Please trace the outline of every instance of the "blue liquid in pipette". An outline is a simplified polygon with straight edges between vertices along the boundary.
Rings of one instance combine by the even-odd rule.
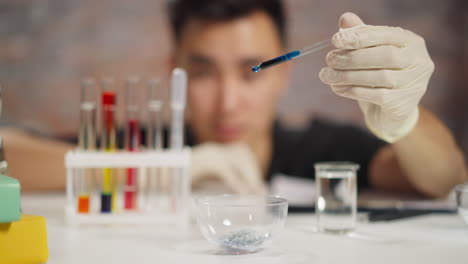
[[[258,72],[265,69],[273,66],[283,62],[288,61],[300,55],[301,54],[299,50],[296,50],[280,56],[270,60],[263,62],[260,64],[251,68],[253,72]]]

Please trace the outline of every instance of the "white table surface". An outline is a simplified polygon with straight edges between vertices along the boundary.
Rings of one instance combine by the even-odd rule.
[[[190,231],[186,234],[165,228],[143,226],[139,227],[97,227],[71,228],[64,225],[63,218],[64,194],[22,194],[22,213],[45,216],[47,220],[49,251],[49,264],[133,263],[137,264],[156,263],[254,263],[258,264],[293,263],[337,263],[341,264],[366,263],[428,263],[468,263],[468,228],[458,215],[434,214],[385,223],[360,223],[354,237],[348,237],[322,234],[314,232],[315,219],[313,214],[289,215],[285,230],[275,239],[270,247],[258,253],[238,256],[225,255],[209,243],[201,236],[195,223],[191,225]]]

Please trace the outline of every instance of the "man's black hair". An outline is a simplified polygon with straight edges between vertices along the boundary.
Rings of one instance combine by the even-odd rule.
[[[246,16],[256,11],[263,11],[271,18],[279,34],[281,42],[284,44],[286,43],[286,22],[285,11],[281,0],[168,0],[169,18],[176,42],[179,42],[183,30],[187,23],[192,20],[207,21],[229,21]]]

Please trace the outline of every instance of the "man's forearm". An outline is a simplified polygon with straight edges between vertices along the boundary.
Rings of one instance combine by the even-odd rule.
[[[19,130],[13,129],[0,131],[0,135],[4,137],[5,154],[9,165],[9,174],[13,177],[19,179],[23,190],[43,190],[64,189],[65,183],[64,154],[75,146],[72,145],[48,139],[32,136]]]
[[[454,186],[467,180],[467,171],[462,151],[457,146],[453,137],[448,129],[441,121],[428,111],[420,106],[420,115],[418,123],[412,132],[391,146],[394,152],[395,157],[402,172],[407,178],[409,183],[417,190],[422,193],[430,196],[439,197],[448,193]]]

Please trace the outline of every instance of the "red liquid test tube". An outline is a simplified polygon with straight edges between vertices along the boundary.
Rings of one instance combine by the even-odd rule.
[[[126,117],[127,121],[126,126],[125,146],[127,151],[132,152],[139,151],[141,142],[141,139],[139,123],[139,114],[140,114],[138,102],[138,86],[139,80],[136,78],[131,78],[127,80],[126,93]],[[137,183],[138,173],[138,168],[127,168],[126,180],[124,190],[124,208],[127,210],[132,210],[137,209],[138,181]]]

